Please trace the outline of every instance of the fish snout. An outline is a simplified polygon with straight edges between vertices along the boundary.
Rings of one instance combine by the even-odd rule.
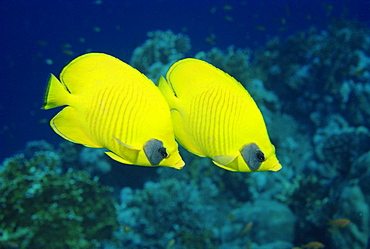
[[[282,166],[279,162],[275,164],[270,170],[271,171],[275,171],[275,172],[280,170],[282,167]]]

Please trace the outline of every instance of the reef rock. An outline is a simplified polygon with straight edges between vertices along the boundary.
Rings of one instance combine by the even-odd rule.
[[[254,242],[260,244],[266,244],[278,241],[292,242],[294,238],[294,230],[296,217],[290,209],[285,205],[275,201],[269,200],[259,200],[253,203],[248,203],[241,208],[233,211],[233,215],[236,220],[244,221],[245,223],[249,222],[253,222],[253,227],[250,232]]]
[[[369,223],[369,207],[365,201],[365,197],[361,190],[359,186],[355,185],[351,186],[350,185],[345,187],[342,191],[341,195],[338,202],[338,211],[335,216],[339,217],[344,217],[351,220],[351,224],[345,227],[331,231],[331,239],[333,244],[333,248],[346,248],[359,249],[368,248],[369,232],[370,232]]]

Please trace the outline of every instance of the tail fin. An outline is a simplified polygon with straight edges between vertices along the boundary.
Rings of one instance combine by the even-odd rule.
[[[64,85],[52,74],[51,73],[48,83],[44,98],[44,103],[42,107],[40,108],[45,110],[61,106],[68,105],[68,101],[70,94],[68,90],[65,85]]]

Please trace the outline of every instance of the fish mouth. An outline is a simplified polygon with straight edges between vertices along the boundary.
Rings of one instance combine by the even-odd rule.
[[[270,170],[271,171],[275,171],[275,172],[280,170],[282,167],[282,166],[279,162],[275,164]]]

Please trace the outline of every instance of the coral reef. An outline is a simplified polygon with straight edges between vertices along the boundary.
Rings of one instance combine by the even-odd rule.
[[[98,149],[84,147],[79,155],[79,159],[78,160],[85,170],[92,171],[92,172],[97,171],[104,174],[109,173],[111,170],[111,166],[108,161],[108,158],[104,152],[104,150],[96,150]]]
[[[180,172],[169,169],[158,169],[158,180],[146,183],[142,189],[126,188],[122,190],[119,221],[123,228],[116,235],[122,246],[129,248],[141,246],[149,248],[243,248],[247,245],[251,248],[289,248],[306,245],[314,241],[320,241],[327,248],[366,248],[369,239],[367,235],[369,228],[368,215],[369,195],[369,152],[370,147],[368,103],[369,94],[369,36],[363,26],[347,22],[332,23],[327,31],[310,30],[297,33],[283,42],[273,38],[265,47],[256,52],[231,46],[223,50],[214,47],[209,52],[199,51],[194,57],[205,60],[227,72],[243,84],[255,99],[264,116],[271,138],[277,149],[277,154],[283,166],[283,171],[276,173],[243,174],[225,171],[216,167],[207,159],[198,158],[182,150],[181,152],[188,165]],[[338,218],[350,221],[350,225],[342,227],[337,231],[327,224]]]
[[[147,182],[143,189],[124,188],[121,193],[121,203],[119,211],[119,218],[121,229],[116,236],[121,242],[120,247],[129,248],[136,248],[140,246],[148,248],[243,248],[248,244],[257,249],[259,245],[268,245],[272,248],[292,248],[293,244],[295,217],[287,205],[271,200],[276,179],[271,175],[261,173],[259,178],[255,179],[248,174],[242,174],[223,170],[212,164],[209,159],[203,159],[184,153],[190,164],[179,172],[164,168],[158,168],[159,178],[158,182]],[[276,227],[283,226],[287,229],[277,231]],[[278,220],[269,218],[275,215],[282,218]],[[253,223],[249,229],[244,228],[249,224]],[[260,233],[262,229],[266,233]]]
[[[138,47],[134,50],[130,62],[130,64],[151,79],[156,81],[160,75],[164,75],[171,64],[180,59],[184,57],[186,53],[190,50],[191,46],[189,37],[181,33],[175,34],[170,30],[164,31],[159,30],[155,31],[149,32],[147,34],[148,38],[145,43]]]
[[[89,174],[83,171],[78,171],[70,169],[64,173],[61,166],[61,160],[58,154],[45,141],[29,143],[25,152],[6,159],[0,167],[0,203],[1,207],[0,220],[0,240],[2,244],[13,243],[19,248],[97,248],[102,245],[102,241],[111,239],[113,232],[117,227],[115,202],[111,194],[111,189],[100,185],[96,178],[92,180]],[[37,146],[41,150],[36,150]]]
[[[370,211],[368,203],[366,203],[365,196],[361,190],[361,188],[355,183],[353,182],[348,184],[343,188],[341,190],[340,196],[337,200],[337,207],[336,211],[332,217],[347,217],[351,220],[351,224],[346,227],[342,229],[332,230],[330,234],[332,246],[334,248],[352,248],[356,249],[367,248],[369,236],[370,228]]]
[[[236,47],[232,45],[228,47],[227,46],[226,51],[214,47],[210,51],[206,52],[199,52],[195,55],[195,59],[196,58],[207,61],[216,67],[221,69],[228,73],[234,77],[241,82],[245,82],[250,79],[251,71],[250,63],[251,61],[251,51],[248,49],[240,49],[234,48]]]
[[[138,190],[134,191],[129,188],[124,188],[122,192],[121,207],[119,214],[119,220],[122,226],[128,228],[121,231],[122,245],[125,248],[135,248],[142,246],[149,248],[165,248],[170,243],[175,243],[176,248],[200,248],[213,247],[215,240],[214,232],[212,230],[217,223],[220,225],[221,217],[225,215],[227,206],[221,209],[214,205],[210,205],[210,202],[217,192],[217,188],[211,184],[207,186],[209,190],[206,195],[198,190],[199,187],[171,178],[172,179],[164,179],[156,183],[152,182],[147,182],[142,190]],[[220,217],[218,223],[215,217]]]
[[[370,134],[369,130],[365,127],[361,126],[356,128],[347,126],[341,130],[337,131],[333,130],[329,133],[324,133],[322,132],[328,128],[321,129],[317,132],[321,135],[316,135],[316,137],[321,136],[320,143],[317,144],[316,149],[316,154],[320,162],[328,164],[337,171],[343,176],[348,175],[355,160],[364,153],[370,150]]]
[[[303,122],[310,123],[311,114],[316,113],[320,120],[324,120],[327,115],[333,113],[339,113],[349,121],[351,125],[356,126],[366,124],[368,127],[370,123],[369,106],[370,93],[369,80],[370,52],[368,29],[362,25],[353,22],[343,21],[332,22],[328,30],[320,31],[313,28],[307,31],[302,31],[288,38],[286,42],[281,42],[278,38],[271,40],[263,50],[256,54],[256,60],[253,66],[266,87],[274,91],[279,97],[284,99],[284,106],[283,111],[301,118]]]

